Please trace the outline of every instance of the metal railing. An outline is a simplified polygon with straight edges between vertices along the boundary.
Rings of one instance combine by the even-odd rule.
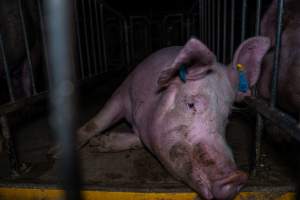
[[[199,5],[200,39],[217,54],[218,59],[227,64],[233,57],[233,52],[242,41],[251,36],[260,35],[260,25],[262,13],[262,4],[266,3],[260,0],[252,1],[244,0],[240,1],[234,0],[199,0]],[[256,124],[256,135],[255,154],[256,152],[255,165],[253,171],[255,175],[256,169],[260,164],[261,144],[261,140],[264,123],[264,119],[266,119],[284,130],[291,136],[298,141],[300,141],[300,129],[298,123],[298,121],[281,110],[276,106],[277,98],[277,91],[280,57],[282,28],[282,24],[284,9],[284,0],[277,0],[276,32],[275,51],[273,61],[272,82],[270,102],[267,102],[257,97],[246,98],[245,102],[252,108],[257,111]]]
[[[0,119],[1,129],[0,133],[3,135],[9,156],[11,172],[12,176],[18,176],[18,166],[20,165],[11,133],[10,124],[8,117],[10,113],[15,112],[25,107],[47,99],[52,88],[54,75],[49,72],[52,59],[49,59],[49,48],[50,29],[48,20],[51,16],[51,12],[47,10],[40,0],[32,0],[34,8],[37,14],[35,19],[38,23],[30,27],[31,22],[24,13],[28,12],[27,8],[24,0],[18,0],[17,11],[22,31],[21,35],[25,45],[25,53],[23,62],[27,64],[28,77],[30,84],[27,89],[31,92],[16,96],[18,90],[24,90],[24,88],[17,88],[13,81],[17,79],[22,81],[23,77],[15,75],[13,70],[23,70],[23,64],[21,63],[17,66],[13,66],[8,60],[8,52],[11,50],[4,38],[5,32],[0,32],[0,74],[0,78],[6,82],[7,86],[7,94],[3,90],[1,96],[9,97],[4,99],[0,99]],[[72,9],[72,30],[74,30],[74,38],[71,33],[66,39],[73,44],[72,45],[73,52],[71,62],[72,72],[76,76],[75,87],[98,77],[105,76],[106,73],[117,72],[121,70],[126,70],[129,64],[129,44],[128,27],[126,19],[118,12],[103,2],[98,0],[74,0],[68,9]],[[39,82],[36,70],[42,67],[45,74],[42,75],[47,86],[38,89]],[[34,44],[30,43],[29,34],[30,29],[38,30]],[[34,63],[35,54],[42,58],[40,63]],[[20,87],[25,84],[25,81],[18,85]],[[118,54],[113,51],[114,49],[121,53]],[[67,3],[64,0],[62,4]],[[43,55],[39,55],[41,51]]]

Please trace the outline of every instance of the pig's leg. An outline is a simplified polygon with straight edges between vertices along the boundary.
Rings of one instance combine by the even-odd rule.
[[[100,112],[80,128],[77,133],[77,148],[79,149],[87,143],[92,137],[108,128],[112,125],[114,124],[124,117],[124,107],[123,103],[125,98],[123,93],[120,92],[120,88],[119,88],[105,105]],[[56,158],[60,157],[61,153],[61,148],[62,147],[56,146],[52,148],[47,152],[54,158]]]
[[[97,137],[92,138],[89,144],[91,148],[91,152],[102,152],[100,153],[107,152],[118,152],[133,149],[138,149],[143,147],[143,146],[139,138],[136,134],[129,132],[108,132],[104,134]]]

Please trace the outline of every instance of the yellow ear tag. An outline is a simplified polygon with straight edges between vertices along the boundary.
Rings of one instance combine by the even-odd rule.
[[[237,64],[237,69],[239,72],[244,71],[244,65],[242,64]]]

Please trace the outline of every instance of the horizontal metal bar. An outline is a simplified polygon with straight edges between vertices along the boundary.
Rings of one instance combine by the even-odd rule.
[[[29,105],[34,104],[42,100],[47,98],[48,94],[48,92],[40,92],[42,93],[18,100],[14,102],[10,102],[2,105],[0,105],[0,115],[3,115],[14,112],[24,107]]]
[[[267,119],[269,120],[277,126],[283,129],[288,133],[290,134],[290,136],[299,141],[300,141],[300,128],[296,120],[287,114],[286,114],[275,108],[271,108],[269,104],[266,101],[252,97],[246,97],[245,101],[250,107],[254,109],[261,114]]]

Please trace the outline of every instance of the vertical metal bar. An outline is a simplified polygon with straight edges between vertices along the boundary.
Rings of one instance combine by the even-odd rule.
[[[48,49],[46,39],[46,33],[45,29],[44,18],[42,12],[42,8],[40,0],[37,0],[39,16],[40,20],[40,23],[42,35],[41,37],[42,37],[43,46],[45,61],[46,67],[48,78],[49,83],[49,87],[50,89],[51,85],[48,69],[49,71],[49,64],[48,53]]]
[[[215,51],[215,44],[216,40],[215,27],[215,11],[214,13],[215,9],[215,0],[211,0],[212,2],[212,49],[214,53]]]
[[[233,58],[234,48],[234,44],[235,40],[234,42],[235,30],[234,31],[235,27],[235,0],[231,0],[232,7],[231,8],[231,43],[230,52],[230,56],[231,60]]]
[[[199,13],[198,17],[199,21],[198,20],[199,24],[199,31],[198,29],[199,33],[199,37],[202,41],[203,40],[202,37],[203,39],[202,30],[202,22],[201,24],[202,16],[201,18],[202,14],[202,6],[201,2],[203,1],[199,0],[198,1],[198,7],[199,5],[198,10],[198,15]]]
[[[208,32],[208,42],[207,44],[210,49],[211,49],[211,37],[212,39],[211,34],[211,14],[210,10],[211,6],[211,0],[208,0],[207,9],[207,20],[208,24],[207,22]]]
[[[125,49],[126,61],[127,67],[129,67],[130,61],[130,55],[129,42],[128,27],[127,21],[125,20],[123,20],[124,31],[125,43]]]
[[[32,64],[31,57],[30,49],[28,41],[26,26],[24,19],[24,17],[22,7],[22,0],[20,0],[18,1],[19,5],[19,12],[21,20],[22,27],[24,38],[26,54],[28,60],[30,76],[33,92],[34,96],[37,93],[36,90],[35,82],[34,77]]]
[[[100,13],[101,29],[101,36],[102,42],[103,52],[102,50],[103,55],[104,67],[104,71],[105,73],[108,69],[107,62],[106,45],[105,38],[104,23],[104,12],[103,5],[101,2],[100,7]]]
[[[261,10],[261,0],[257,0],[256,7],[256,21],[255,34],[256,36],[260,34],[260,26]]]
[[[261,143],[263,127],[263,119],[261,115],[259,114],[257,114],[256,123],[256,127],[255,144],[255,157],[254,164],[253,175],[255,175],[257,174],[257,170],[259,167],[261,162],[260,157],[261,159]]]
[[[261,162],[261,142],[263,131],[264,123],[263,118],[261,114],[257,113],[256,116],[256,128],[255,147],[255,156],[253,174],[254,176],[257,175],[257,170],[260,166]],[[260,34],[260,26],[261,8],[261,0],[257,0],[256,3],[256,21],[255,34],[256,36]],[[254,94],[256,97],[257,93],[257,88],[255,88],[254,90]]]
[[[221,42],[220,38],[222,37],[220,37],[221,33],[221,22],[220,24],[221,18],[220,20],[221,16],[221,3],[220,1],[222,0],[217,0],[217,11],[218,15],[217,20],[217,55],[218,59],[221,59],[220,46]]]
[[[74,11],[75,19],[76,33],[78,45],[79,53],[80,64],[81,78],[83,81],[85,78],[84,71],[84,67],[82,51],[82,47],[80,31],[80,25],[78,13],[78,8],[77,3],[78,5],[78,0],[74,0]]]
[[[4,67],[5,74],[6,80],[8,87],[10,99],[11,102],[14,102],[15,100],[15,99],[12,87],[12,83],[10,73],[8,66],[6,57],[5,52],[3,41],[1,33],[0,34],[0,48],[1,54],[0,54],[2,58]]]
[[[204,0],[201,0],[201,9],[202,7],[201,14],[201,19],[202,17],[201,21],[202,25],[201,23],[202,32],[201,30],[202,36],[202,41],[206,40],[205,39],[205,22],[204,7]]]
[[[186,39],[190,39],[189,38],[191,34],[190,27],[190,22],[191,24],[190,19],[191,18],[187,17],[186,22]]]
[[[97,1],[93,1],[95,2],[94,9],[95,7],[96,19],[96,27],[97,37],[97,41],[98,57],[99,58],[98,63],[100,68],[99,71],[100,75],[102,72],[101,68],[102,62],[102,52],[101,47],[100,36],[100,32],[99,25],[100,27],[99,20],[99,15],[98,10]]]
[[[47,2],[46,8],[49,14],[48,22],[49,28],[49,43],[50,41],[49,50],[51,63],[50,72],[53,78],[53,88],[50,90],[51,114],[50,118],[53,130],[56,133],[63,151],[63,159],[61,160],[62,168],[63,185],[65,190],[65,198],[69,200],[80,200],[80,180],[75,148],[75,140],[74,135],[75,131],[74,122],[75,110],[74,78],[72,68],[72,52],[71,48],[73,40],[73,34],[71,18],[71,8],[70,4],[74,1],[62,0],[52,0]]]
[[[207,31],[208,33],[207,26],[207,0],[202,0],[204,1],[203,4],[204,8],[204,12],[203,12],[204,14],[204,18],[203,16],[204,24],[203,22],[204,26],[204,43],[207,44],[208,44],[207,35],[208,35]]]
[[[10,168],[10,175],[13,177],[15,177],[19,175],[18,170],[18,161],[17,154],[12,136],[11,135],[11,134],[7,120],[7,117],[3,115],[0,116],[1,131],[5,140],[6,144],[6,147],[8,151],[9,162]]]
[[[91,1],[93,0],[88,0],[88,3],[90,16],[89,21],[90,19],[90,28],[91,36],[90,40],[92,44],[92,48],[91,52],[92,51],[94,66],[94,73],[96,73],[92,75],[98,74],[97,64],[96,53],[95,43],[94,40],[95,42],[94,29],[94,25],[92,5]]]
[[[226,45],[227,39],[226,41],[227,37],[227,0],[223,0],[224,3],[223,8],[224,6],[224,11],[223,26],[223,63],[226,63],[227,59],[226,61]]]
[[[246,15],[247,9],[247,0],[243,0],[242,11],[242,25],[241,38],[241,42],[245,40],[245,36],[246,24],[246,19],[247,13]]]
[[[88,76],[90,77],[92,74],[91,70],[90,53],[89,43],[87,29],[88,29],[87,26],[87,19],[85,9],[86,9],[85,6],[85,2],[86,1],[82,0],[81,1],[83,16],[84,30],[85,44],[86,50],[86,54],[88,70]]]
[[[281,43],[282,31],[283,20],[284,6],[284,0],[277,0],[277,20],[276,33],[275,48],[275,52],[273,60],[272,79],[271,101],[271,108],[274,108],[276,104],[277,87],[278,81],[279,68],[280,58]]]

